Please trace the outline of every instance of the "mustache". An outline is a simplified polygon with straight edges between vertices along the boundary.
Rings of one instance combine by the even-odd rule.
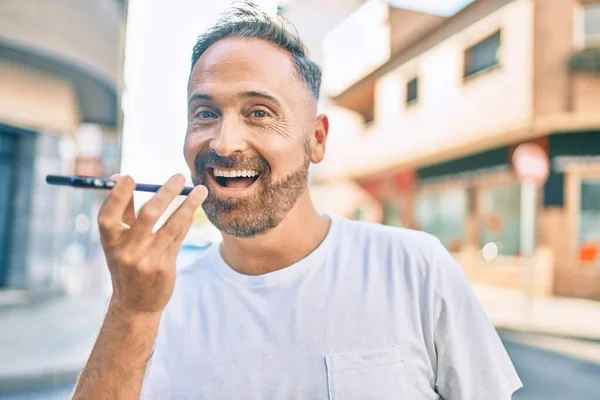
[[[240,153],[236,153],[226,157],[220,156],[213,149],[203,152],[197,154],[194,162],[197,174],[200,174],[208,168],[239,169],[243,169],[256,170],[260,172],[268,171],[269,167],[269,163],[261,156],[252,156]]]

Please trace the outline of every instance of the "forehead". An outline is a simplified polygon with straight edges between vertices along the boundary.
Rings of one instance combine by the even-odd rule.
[[[189,89],[190,94],[199,91],[209,92],[214,91],[224,93],[266,89],[279,97],[297,96],[299,90],[303,90],[303,86],[298,82],[293,61],[290,54],[273,44],[263,40],[252,38],[228,38],[220,41],[211,46],[198,60],[191,73]],[[213,95],[218,93],[208,93]]]

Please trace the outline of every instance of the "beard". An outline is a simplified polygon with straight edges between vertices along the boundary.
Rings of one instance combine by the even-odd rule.
[[[305,153],[303,162],[297,169],[278,181],[274,180],[268,163],[262,156],[248,156],[241,154],[236,154],[223,158],[211,150],[197,155],[195,160],[196,174],[192,179],[195,185],[202,184],[208,188],[209,194],[202,206],[204,211],[211,223],[223,233],[242,238],[254,237],[263,234],[279,225],[306,189],[308,184],[308,177],[310,162],[309,157],[308,140],[305,145]],[[240,197],[224,197],[211,190],[216,183],[208,178],[207,166],[215,168],[246,169],[260,171],[259,179],[252,184],[260,186],[251,195]]]

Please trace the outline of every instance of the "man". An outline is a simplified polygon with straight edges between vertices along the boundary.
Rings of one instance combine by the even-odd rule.
[[[184,185],[183,176],[173,176],[135,218],[132,200],[133,180],[121,176],[99,213],[102,242],[112,277],[114,290],[103,327],[76,389],[76,399],[225,399],[412,399],[506,400],[522,385],[497,335],[479,305],[464,274],[437,239],[425,233],[354,222],[316,213],[307,188],[309,164],[323,160],[328,130],[328,117],[316,114],[321,72],[306,56],[302,42],[278,21],[250,7],[234,9],[199,39],[194,49],[189,86],[189,118],[184,153],[197,188],[155,234],[152,226]],[[175,259],[196,208],[202,205],[211,222],[223,232],[223,240],[176,277]]]

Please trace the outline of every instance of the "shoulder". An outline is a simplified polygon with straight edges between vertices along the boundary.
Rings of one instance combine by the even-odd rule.
[[[348,243],[352,242],[363,247],[375,247],[379,251],[390,251],[414,259],[422,259],[422,261],[433,261],[437,253],[441,251],[446,251],[444,247],[436,237],[428,233],[410,229],[356,221],[340,218],[340,240]]]
[[[438,291],[444,287],[464,283],[466,279],[462,269],[456,262],[438,238],[428,233],[404,228],[340,219],[339,246],[357,256],[356,252],[360,252],[362,259],[394,269],[401,269],[406,278],[413,280],[413,283]]]

